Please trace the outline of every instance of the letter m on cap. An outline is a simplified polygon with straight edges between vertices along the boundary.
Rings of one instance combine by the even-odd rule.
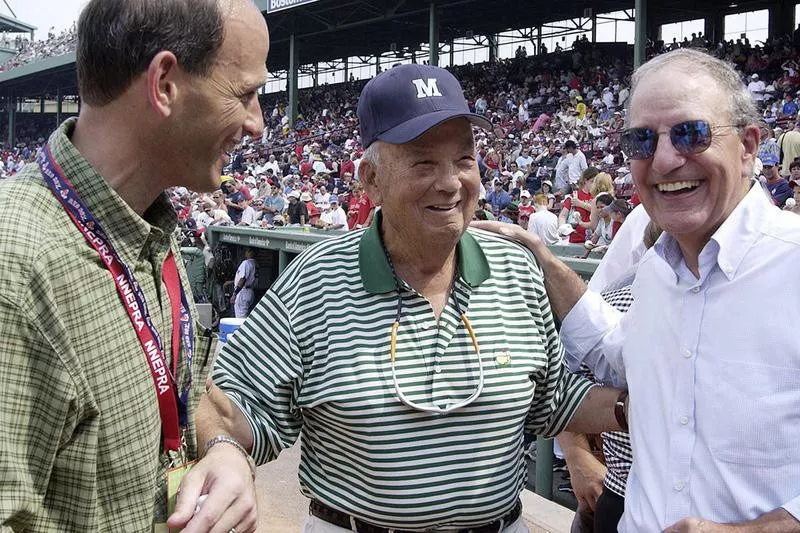
[[[438,83],[436,78],[428,78],[427,81],[422,79],[415,79],[411,81],[417,89],[417,98],[421,99],[422,98],[437,96],[441,97],[442,95],[438,87]]]

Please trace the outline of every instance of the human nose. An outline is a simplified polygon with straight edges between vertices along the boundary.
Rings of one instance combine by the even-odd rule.
[[[243,126],[245,133],[254,139],[259,139],[263,136],[264,123],[263,114],[257,94],[254,94],[248,101],[246,105],[246,117]]]
[[[452,164],[445,165],[443,169],[443,174],[438,177],[436,184],[438,190],[445,192],[457,192],[460,186],[462,172],[456,163],[450,163]]]
[[[669,131],[658,133],[656,145],[652,160],[651,166],[654,171],[661,175],[665,175],[683,165],[686,161],[686,157],[676,150],[671,140]]]

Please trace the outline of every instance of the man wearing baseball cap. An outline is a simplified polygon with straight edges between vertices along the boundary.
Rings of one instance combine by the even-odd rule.
[[[459,82],[446,70],[426,65],[403,65],[382,73],[366,85],[357,106],[364,152],[358,171],[367,192],[379,208],[371,227],[317,244],[289,265],[220,354],[214,370],[211,398],[230,423],[226,429],[233,438],[253,443],[253,458],[260,464],[273,459],[302,434],[301,487],[311,501],[306,527],[317,532],[421,530],[525,532],[518,495],[526,483],[523,434],[553,435],[566,428],[584,433],[620,428],[614,407],[620,391],[595,387],[563,370],[561,347],[538,266],[526,250],[494,234],[468,228],[477,203],[480,180],[471,126],[490,127],[486,119],[469,111]]]

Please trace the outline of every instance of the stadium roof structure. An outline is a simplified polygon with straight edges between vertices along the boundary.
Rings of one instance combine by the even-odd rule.
[[[393,43],[399,49],[416,46],[429,40],[431,0],[316,0],[293,8],[266,14],[271,43],[268,65],[271,71],[285,70],[289,67],[290,37],[294,34],[301,64],[337,60],[346,57],[374,55],[388,50]],[[439,26],[439,43],[463,37],[471,32],[475,35],[491,35],[513,29],[534,27],[551,22],[583,17],[588,8],[597,14],[634,8],[634,0],[616,0],[557,2],[550,0],[435,0]],[[656,21],[660,24],[695,18],[703,18],[764,8],[775,3],[767,0],[748,0],[733,2],[729,0],[649,0],[646,4],[648,21]],[[259,0],[265,11],[269,0]]]
[[[293,34],[299,59],[298,65],[337,60],[347,57],[371,56],[388,51],[393,43],[400,49],[429,42],[432,0],[254,0],[268,20],[271,44],[268,67],[271,71],[287,70],[290,62],[290,42]],[[770,0],[718,0],[579,0],[571,2],[554,2],[550,0],[433,0],[439,27],[438,41],[442,44],[471,32],[475,35],[490,35],[513,29],[527,28],[556,21],[582,18],[588,7],[596,14],[634,8],[634,4],[646,7],[648,26],[695,18],[718,18],[728,14],[775,6],[777,2]],[[55,98],[58,92],[63,95],[77,93],[77,79],[73,53],[23,66],[0,74],[0,97]],[[793,30],[794,1],[779,0],[777,4],[784,4],[782,15],[777,16],[778,22]],[[270,13],[269,4],[275,1],[288,5],[300,5]],[[0,16],[0,20],[14,21],[9,18]]]
[[[37,30],[37,27],[31,25],[23,22],[15,18],[0,14],[0,32],[19,33],[31,33]]]

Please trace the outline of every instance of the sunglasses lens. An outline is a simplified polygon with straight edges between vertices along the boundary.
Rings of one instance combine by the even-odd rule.
[[[620,140],[621,147],[624,153],[631,159],[637,160],[651,158],[655,151],[656,139],[656,135],[654,131],[648,128],[632,128],[622,133]]]
[[[711,143],[711,128],[709,123],[705,121],[699,120],[697,121],[689,121],[678,124],[672,127],[670,131],[670,136],[672,143],[676,150],[682,154],[697,154],[707,149]]]

